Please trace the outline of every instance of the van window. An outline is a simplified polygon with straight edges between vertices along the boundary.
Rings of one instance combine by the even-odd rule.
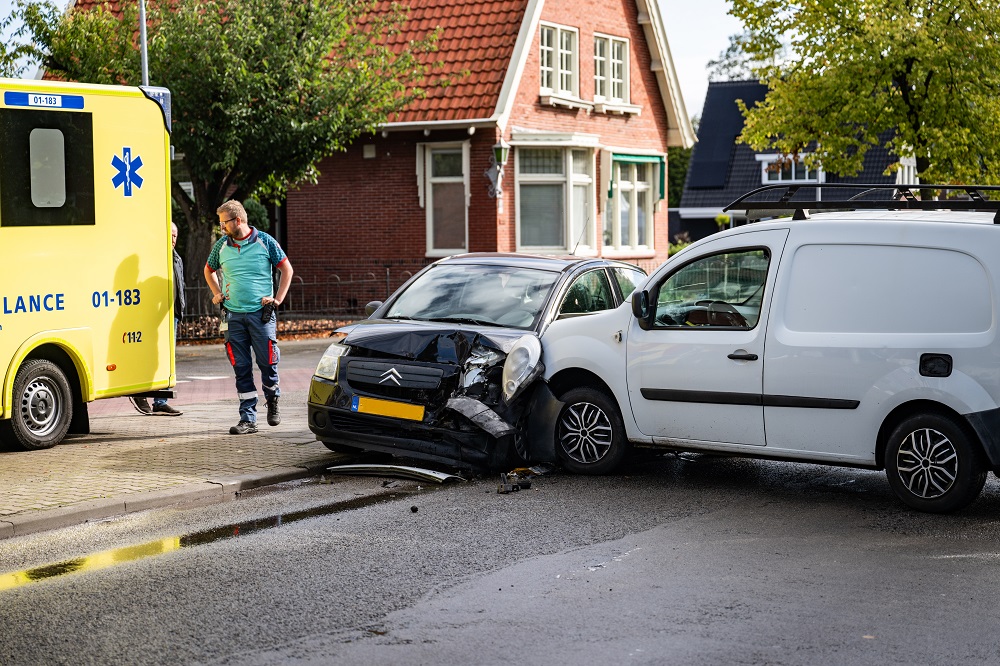
[[[797,249],[792,260],[788,295],[784,307],[785,326],[790,330],[803,332],[862,333],[972,333],[990,330],[994,315],[987,273],[982,265],[970,255],[955,251],[935,248],[843,244],[839,245],[806,245]]]
[[[735,328],[750,329],[755,327],[759,320],[770,255],[766,249],[754,248],[726,252],[701,258],[686,265],[670,275],[658,289],[656,300],[655,326],[663,328],[705,327],[730,329]]]
[[[0,226],[11,227],[18,226],[95,225],[93,134],[91,113],[30,109],[0,108],[0,153],[5,157],[0,162]]]

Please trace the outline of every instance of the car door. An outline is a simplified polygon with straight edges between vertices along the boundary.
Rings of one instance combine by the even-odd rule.
[[[697,252],[685,260],[668,263],[650,279],[646,287],[651,311],[648,317],[631,319],[627,335],[626,370],[629,399],[637,426],[643,434],[662,440],[700,441],[759,446],[765,445],[762,398],[764,345],[769,300],[778,261],[788,232],[784,228],[732,235],[701,245]]]

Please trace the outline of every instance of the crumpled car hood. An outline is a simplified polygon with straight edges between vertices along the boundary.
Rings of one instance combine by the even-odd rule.
[[[448,323],[383,320],[365,320],[340,330],[348,333],[341,344],[418,361],[429,362],[463,364],[467,361],[473,348],[477,345],[495,349],[507,354],[519,338],[531,332],[517,329],[466,326]]]

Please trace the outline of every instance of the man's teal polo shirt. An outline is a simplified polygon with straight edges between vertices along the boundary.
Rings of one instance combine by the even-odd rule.
[[[226,296],[225,307],[231,312],[246,313],[261,310],[261,298],[273,296],[272,266],[276,267],[288,259],[275,238],[250,226],[251,232],[245,239],[235,240],[225,235],[214,245],[206,264],[213,271],[221,271],[218,276],[222,292]]]

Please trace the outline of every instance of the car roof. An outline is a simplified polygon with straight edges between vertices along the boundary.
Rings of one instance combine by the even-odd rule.
[[[447,264],[484,265],[529,268],[552,271],[563,272],[589,265],[598,266],[626,265],[621,262],[599,258],[547,255],[536,255],[520,253],[465,253],[467,254],[454,255],[438,261],[437,264]],[[629,264],[630,268],[639,268]]]

